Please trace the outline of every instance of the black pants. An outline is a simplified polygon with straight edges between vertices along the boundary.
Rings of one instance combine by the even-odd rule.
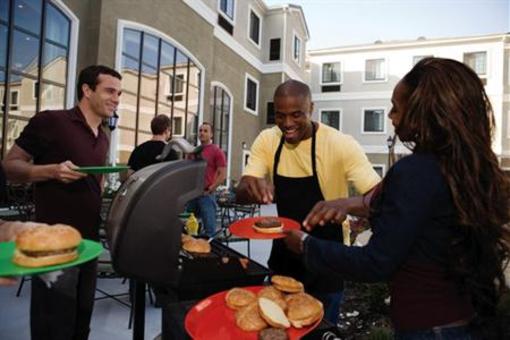
[[[93,308],[96,282],[97,261],[91,261],[82,265],[64,270],[64,272],[50,288],[38,277],[34,276],[32,280],[32,290],[30,312],[31,336],[32,340],[87,340],[90,330],[90,322]]]

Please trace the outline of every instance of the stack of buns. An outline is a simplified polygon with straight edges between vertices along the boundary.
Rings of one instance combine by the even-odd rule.
[[[203,254],[207,254],[211,252],[211,246],[209,242],[207,241],[208,240],[195,238],[186,234],[182,234],[181,237],[182,248],[187,251],[193,253]]]
[[[256,294],[246,289],[240,288],[234,288],[227,292],[225,297],[226,305],[230,308],[236,310],[235,318],[237,326],[245,331],[260,331],[269,327],[284,330],[290,327],[301,328],[311,325],[322,319],[324,313],[322,303],[310,295],[305,293],[302,283],[290,277],[276,275],[271,278],[272,285],[264,287]],[[264,333],[272,334],[281,332],[271,331]]]

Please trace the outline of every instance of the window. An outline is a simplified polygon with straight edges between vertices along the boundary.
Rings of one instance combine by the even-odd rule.
[[[340,119],[340,111],[338,110],[321,110],[321,122],[338,130],[341,130]]]
[[[10,93],[10,97],[9,108],[11,111],[18,111],[19,109],[19,90],[12,90]]]
[[[322,64],[322,74],[321,83],[324,84],[340,84],[342,80],[341,79],[341,66],[340,62],[335,62],[337,63],[326,63]]]
[[[384,177],[384,174],[385,166],[380,164],[373,164],[372,166],[376,173],[382,178]]]
[[[381,133],[385,132],[385,109],[364,109],[363,114],[363,133]]]
[[[234,19],[234,0],[219,0],[219,5],[221,13],[223,14],[228,18],[233,21]]]
[[[230,128],[230,113],[232,105],[232,100],[231,95],[220,86],[214,86],[212,89],[212,96],[211,111],[213,115],[213,119],[212,124],[214,129],[213,134],[213,142],[219,146],[225,153],[228,156]]]
[[[246,76],[245,91],[245,105],[244,109],[249,112],[253,114],[257,115],[258,92],[258,86],[259,84],[257,80],[247,74]]]
[[[270,125],[271,124],[275,124],[275,118],[274,103],[272,102],[268,102],[267,105],[267,109],[266,124]]]
[[[119,140],[118,158],[120,163],[126,163],[133,148],[151,136],[150,123],[155,114],[165,114],[169,116],[173,124],[172,133],[184,137],[191,143],[196,143],[200,92],[200,70],[190,57],[182,52],[171,43],[160,37],[134,28],[125,27],[122,32],[121,59],[121,67],[120,71],[123,77],[122,88],[123,94],[118,108],[119,122],[118,126]]]
[[[30,118],[40,111],[48,109],[64,109],[66,105],[66,95],[73,89],[68,89],[68,75],[75,70],[69,70],[69,65],[72,22],[53,0],[0,0],[0,86],[1,92],[9,96],[2,100],[8,100],[9,104],[6,108],[2,101],[2,115],[0,119],[0,126],[7,126],[7,136],[3,136],[0,128],[0,157],[10,148],[22,129]]]
[[[275,38],[277,39],[271,39],[270,42],[270,47],[269,60],[273,61],[278,60],[280,60],[281,40],[280,38]]]
[[[173,81],[173,76],[169,74],[168,80],[169,78],[169,84],[168,88],[169,90],[167,98],[172,101],[183,101],[184,85],[185,85],[184,74],[177,74],[175,77],[175,84]],[[174,87],[175,85],[175,89],[174,91]]]
[[[250,10],[249,31],[249,37],[252,42],[257,46],[260,47],[260,41],[261,25],[261,21],[259,15],[258,15],[252,10]]]
[[[386,79],[385,64],[385,59],[371,59],[365,61],[365,81],[385,81]]]
[[[172,121],[172,135],[177,136],[182,136],[183,134],[183,117],[174,117]]]
[[[233,35],[233,25],[221,15],[219,15],[218,18],[218,25],[228,32],[229,34]]]
[[[486,85],[487,77],[487,52],[472,52],[470,53],[464,53],[464,63],[473,69],[478,75],[481,79],[484,85]]]
[[[293,60],[300,64],[301,60],[300,61],[301,55],[301,41],[297,35],[294,35],[293,44]]]
[[[421,55],[417,56],[413,56],[412,66],[413,64],[413,66],[417,64],[420,61],[425,58],[433,57],[433,55]]]

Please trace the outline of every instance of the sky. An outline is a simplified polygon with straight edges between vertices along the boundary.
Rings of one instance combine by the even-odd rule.
[[[387,41],[392,40],[412,40],[422,36],[428,38],[452,37],[482,35],[486,34],[510,32],[510,0],[286,0],[262,0],[269,6],[290,3],[299,5],[303,8],[311,38],[306,46],[309,50],[340,46],[372,43],[377,40]]]

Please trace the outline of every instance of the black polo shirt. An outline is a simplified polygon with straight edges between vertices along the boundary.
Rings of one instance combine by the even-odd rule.
[[[16,141],[17,145],[31,155],[36,165],[60,163],[69,160],[78,166],[99,166],[105,164],[109,141],[100,127],[97,138],[86,121],[80,109],[76,107],[70,110],[52,111],[44,111],[37,114],[31,119]],[[68,184],[55,180],[42,181],[35,184],[36,221],[50,223],[64,223],[74,226],[81,232],[83,237],[90,239],[98,239],[98,230],[101,202],[100,175],[89,175],[85,178]]]

